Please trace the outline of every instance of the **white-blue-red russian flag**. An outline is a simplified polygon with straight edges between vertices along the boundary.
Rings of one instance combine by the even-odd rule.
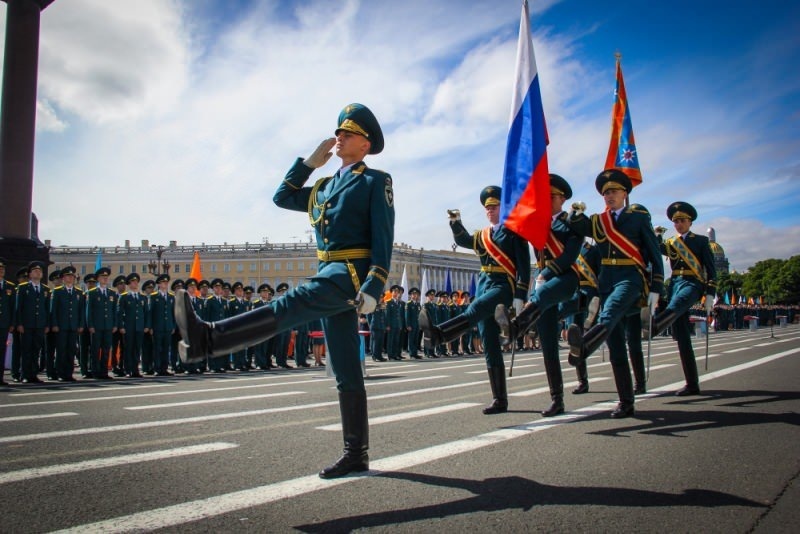
[[[526,239],[538,249],[544,248],[551,224],[550,182],[546,149],[548,140],[530,28],[527,0],[523,0],[517,55],[515,86],[512,98],[510,129],[508,134],[501,204],[501,220],[505,226]]]

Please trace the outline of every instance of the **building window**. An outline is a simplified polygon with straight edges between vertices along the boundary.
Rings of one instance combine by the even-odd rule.
[[[230,272],[230,264],[226,263],[223,266],[223,272],[227,273]]]
[[[83,265],[81,267],[81,275],[87,274],[86,273],[86,267],[87,266]]]
[[[275,269],[276,271],[280,271],[281,270],[281,266],[280,262],[276,262],[275,265]]]
[[[256,272],[257,270],[257,263],[251,263],[250,266],[250,272]]]
[[[217,266],[216,264],[212,264],[211,267],[211,271],[212,273],[216,273],[217,271]]]
[[[240,273],[243,272],[244,268],[242,263],[238,263],[236,266],[236,271]]]
[[[265,262],[263,264],[263,270],[265,271],[269,271],[269,263]]]
[[[175,263],[174,266],[174,273],[179,273],[180,271],[180,264]]]
[[[299,271],[303,271],[304,269],[304,262],[300,261],[302,262],[298,262],[297,266],[297,270]]]
[[[137,273],[135,264],[132,264],[131,269],[131,273]]]
[[[292,271],[293,269],[293,262],[287,262],[286,266],[286,270],[288,271]]]
[[[191,271],[191,265],[189,264],[185,264],[185,272],[190,273]]]
[[[124,265],[120,265],[119,268],[119,274],[124,274]]]

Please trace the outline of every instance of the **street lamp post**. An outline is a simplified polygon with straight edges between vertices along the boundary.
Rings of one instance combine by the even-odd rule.
[[[151,274],[160,275],[162,272],[168,274],[171,267],[170,263],[165,258],[162,262],[162,256],[165,250],[164,245],[151,245],[151,249],[156,253],[156,260],[151,260],[148,264],[149,271]]]

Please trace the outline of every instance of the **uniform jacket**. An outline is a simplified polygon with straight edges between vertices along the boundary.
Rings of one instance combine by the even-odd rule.
[[[123,328],[128,332],[143,332],[145,328],[149,329],[151,320],[149,307],[149,299],[147,295],[138,293],[134,296],[133,292],[126,291],[121,294],[118,305],[117,324],[117,328]]]
[[[398,330],[404,328],[404,313],[402,301],[395,301],[394,299],[390,299],[386,304],[386,319],[387,325],[393,330]]]
[[[692,274],[689,266],[679,254],[672,244],[672,240],[680,238],[676,236],[660,243],[661,252],[669,259],[673,276],[682,276],[705,291],[707,295],[714,297],[716,293],[716,271],[708,237],[695,234],[690,230],[682,241],[700,262],[703,270],[700,274],[705,276],[705,283]]]
[[[86,294],[86,324],[88,328],[93,328],[96,330],[112,330],[116,325],[117,306],[119,295],[114,291],[107,287],[105,297],[102,293],[102,289],[98,286],[89,290]]]
[[[274,203],[282,208],[306,212],[315,230],[318,251],[323,253],[315,277],[329,279],[354,296],[358,289],[378,300],[382,297],[390,267],[394,235],[394,215],[392,179],[387,173],[369,168],[362,162],[357,163],[336,179],[328,177],[317,180],[313,187],[304,187],[313,170],[298,158],[279,186],[273,198]],[[350,260],[356,269],[360,288],[356,288],[346,264],[341,261],[326,261],[324,253],[350,249],[370,250],[370,258]]]
[[[16,286],[12,283],[4,279],[5,280],[0,281],[0,335],[4,332],[7,333],[10,327],[14,325],[14,312],[16,293]],[[1,339],[5,340],[4,335]]]
[[[166,293],[166,295],[162,295],[160,291],[155,291],[149,296],[150,316],[150,324],[154,332],[159,333],[170,333],[175,329],[174,312],[174,295],[171,291]]]
[[[27,329],[34,328],[42,329],[49,326],[49,300],[50,290],[45,284],[39,284],[40,289],[38,293],[34,290],[33,284],[29,282],[24,282],[17,286],[14,320],[17,326],[22,326]]]
[[[85,296],[82,290],[74,285],[71,292],[64,286],[62,285],[55,288],[51,294],[50,313],[50,326],[57,327],[63,331],[76,331],[80,328],[84,328],[86,324],[86,315]]]
[[[547,247],[540,251],[534,248],[541,271],[540,274],[545,280],[549,280],[555,276],[559,276],[572,271],[572,267],[580,251],[584,238],[580,236],[571,229],[567,222],[568,218],[568,214],[562,211],[551,223],[551,232],[555,237],[563,246],[563,252],[556,257]]]
[[[368,316],[371,331],[384,331],[387,325],[385,309],[381,307],[377,307],[375,311]]]
[[[405,325],[413,330],[419,329],[419,314],[423,306],[418,302],[410,301],[406,303],[405,314]]]

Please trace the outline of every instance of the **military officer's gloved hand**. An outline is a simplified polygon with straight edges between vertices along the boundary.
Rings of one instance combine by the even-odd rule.
[[[706,295],[705,302],[705,311],[708,316],[712,311],[713,309],[713,299],[711,295]]]
[[[357,312],[361,314],[369,314],[375,311],[377,306],[377,302],[375,298],[368,294],[359,291],[357,298],[359,303],[357,308]]]
[[[649,305],[651,315],[654,315],[658,304],[659,298],[659,293],[650,292],[648,298],[648,307]]]
[[[519,298],[514,298],[513,301],[513,306],[515,311],[515,315],[518,317],[521,313],[523,309],[524,305],[524,303],[523,299]]]
[[[448,217],[450,222],[460,221],[461,219],[460,214],[460,210],[456,209],[448,209],[447,211]]]
[[[325,165],[332,156],[331,149],[336,145],[336,138],[328,138],[321,142],[319,146],[315,150],[309,157],[305,159],[303,163],[307,166],[315,169]]]
[[[577,218],[585,212],[586,206],[585,202],[580,201],[572,203],[571,207],[571,211],[569,215],[569,219],[573,220]]]

